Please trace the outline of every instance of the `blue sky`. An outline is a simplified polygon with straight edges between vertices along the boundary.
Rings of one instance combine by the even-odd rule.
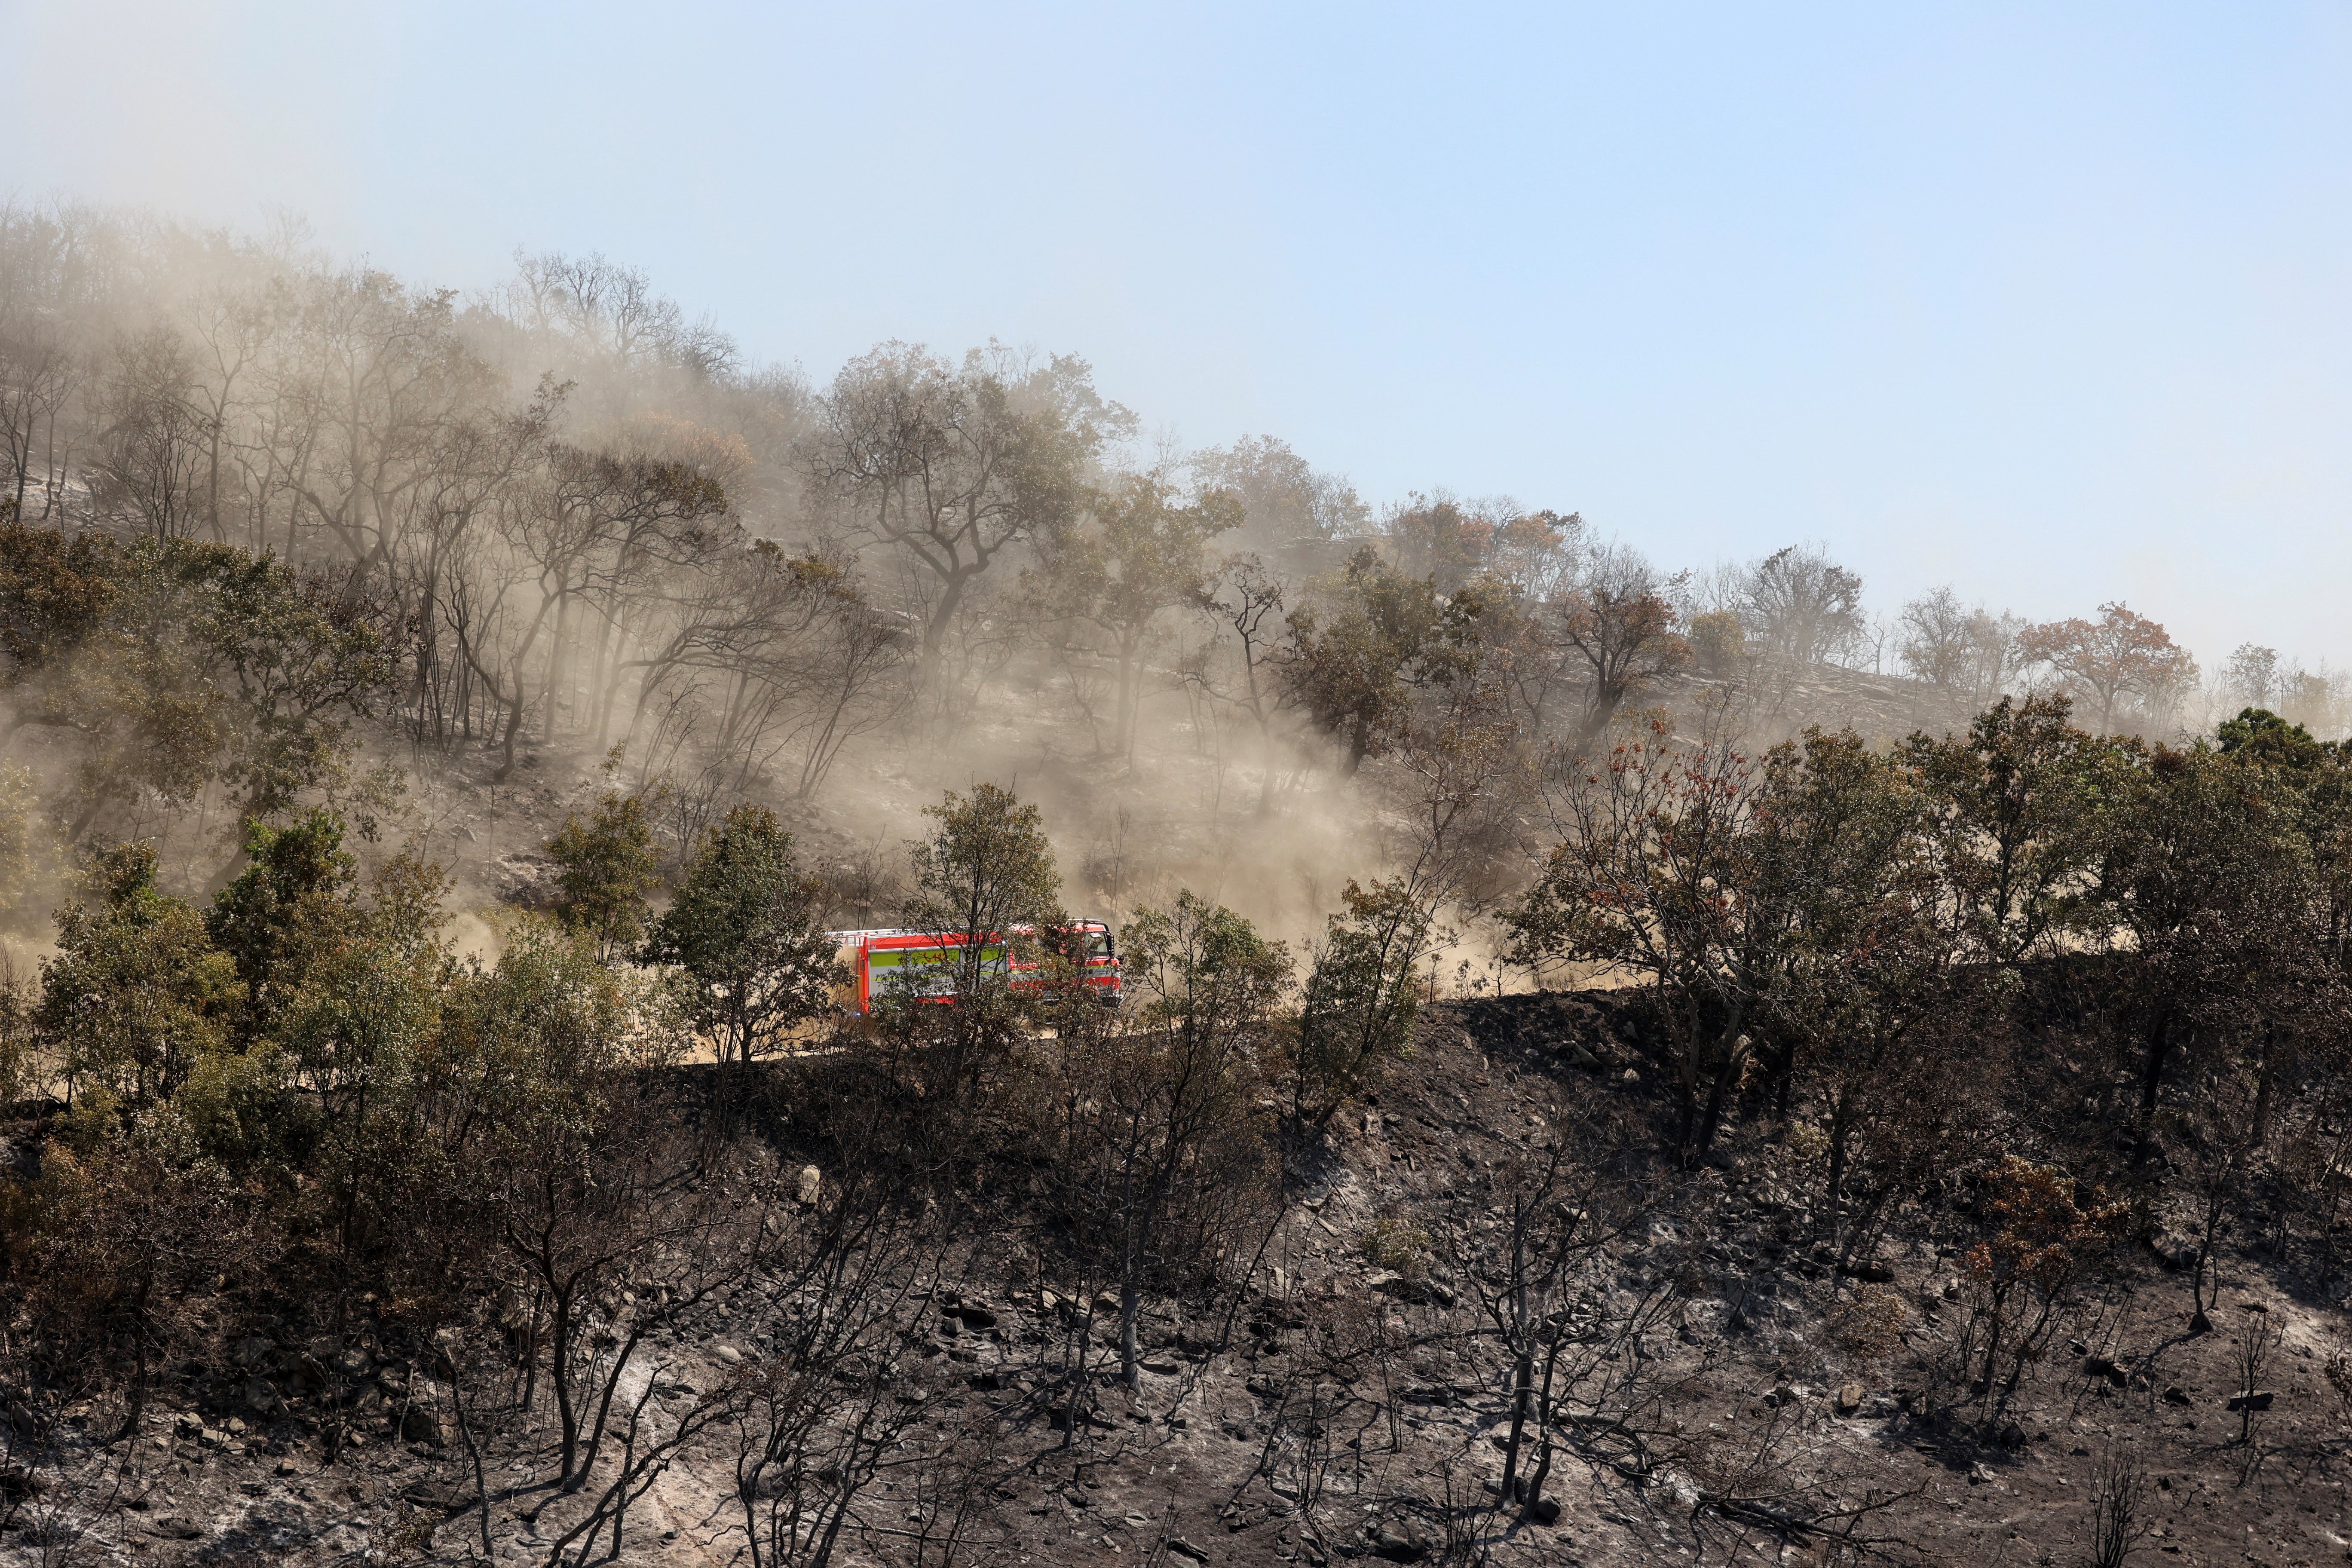
[[[461,288],[492,281],[515,247],[599,251],[640,267],[763,359],[796,360],[816,378],[883,337],[957,349],[991,338],[1088,355],[1105,389],[1191,445],[1271,431],[1381,500],[1436,485],[1573,510],[1679,566],[1817,538],[1864,574],[1880,608],[1938,582],[2041,618],[2120,598],[2169,624],[2210,668],[2248,638],[2311,658],[2352,659],[2340,607],[2352,581],[2352,12],[2340,5],[1097,6],[115,4],[113,0],[0,0],[16,99],[0,122],[0,179],[26,196],[62,193],[250,225],[272,205],[300,209],[335,250]]]

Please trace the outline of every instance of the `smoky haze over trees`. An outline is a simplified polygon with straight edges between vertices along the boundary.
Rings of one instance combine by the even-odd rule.
[[[1160,1379],[1243,1378],[1255,1412],[1219,1424],[1313,1549],[1466,1563],[1558,1521],[1564,1488],[1638,1477],[1700,1549],[1887,1547],[1910,1491],[1869,1482],[1793,1382],[1843,1384],[1904,1357],[1903,1419],[1954,1454],[2014,1450],[2058,1405],[2055,1344],[2116,1331],[2135,1300],[2126,1241],[2166,1251],[2205,1336],[2249,1237],[2338,1289],[2349,784],[2342,680],[2252,642],[2203,668],[2155,619],[2119,602],[2042,624],[1940,588],[1886,609],[1821,544],[1765,542],[1744,562],[1670,563],[1571,511],[1434,489],[1377,505],[1271,434],[1192,452],[1158,442],[1078,353],[887,342],[823,378],[748,363],[725,334],[607,258],[520,253],[507,282],[462,296],[268,242],[74,207],[0,208],[0,1079],[18,1131],[0,1215],[0,1515],[109,1471],[164,1401],[271,1432],[328,1467],[402,1445],[481,1544],[523,1510],[551,1563],[644,1550],[675,1473],[713,1478],[731,1549],[765,1563],[999,1546],[1023,1465],[1097,1466],[1118,1423],[1171,1431]],[[959,949],[940,1003],[887,984],[852,1019],[832,927],[993,933]],[[1127,1006],[1087,990],[1087,916],[1124,954]],[[1460,1402],[1496,1429],[1439,1458],[1421,1412]],[[2101,1461],[2100,1541],[2129,1525],[2137,1474]],[[1824,1288],[1793,1327],[1753,1295],[1766,1272]],[[1933,1268],[1925,1328],[1885,1284]],[[2168,1340],[2115,1378],[2150,1394]],[[1561,1012],[1527,987],[1601,982]],[[1783,1215],[1761,1262],[1741,1215]],[[2242,1340],[2243,1394],[2270,1363]]]
[[[817,385],[793,370],[750,367],[716,323],[690,321],[646,276],[602,258],[519,253],[507,283],[465,297],[266,242],[79,208],[15,205],[0,222],[0,475],[18,531],[11,723],[82,731],[68,838],[79,846],[126,832],[136,814],[119,780],[141,780],[138,811],[209,812],[222,846],[254,801],[353,787],[336,726],[362,711],[405,735],[412,771],[455,755],[491,755],[502,783],[538,747],[624,748],[635,780],[669,783],[682,822],[754,789],[813,801],[847,751],[1008,709],[1132,769],[1139,734],[1186,734],[1265,809],[1403,753],[1479,692],[1526,756],[1595,743],[1619,716],[1716,681],[1765,730],[1792,731],[1809,716],[1799,688],[1824,669],[1909,675],[1959,716],[2006,692],[2068,690],[2096,729],[2170,736],[2238,703],[2331,729],[2337,682],[2252,645],[2221,664],[2210,689],[2158,624],[2122,605],[2043,626],[1937,591],[1874,616],[1859,576],[1809,543],[1699,572],[1663,566],[1573,515],[1436,490],[1378,510],[1272,435],[1146,458],[1139,425],[1076,354],[882,343]],[[273,560],[239,602],[272,627],[314,616],[297,655],[219,643],[217,621],[165,603],[236,568],[227,552]],[[176,689],[219,710],[223,674],[276,749],[279,782],[262,787],[224,717],[183,724],[157,706]],[[121,556],[96,577],[70,552]]]

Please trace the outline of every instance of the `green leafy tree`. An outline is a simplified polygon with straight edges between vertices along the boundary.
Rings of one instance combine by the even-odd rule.
[[[893,1080],[933,1118],[933,1138],[961,1137],[990,1105],[1001,1071],[1024,1044],[1040,1009],[1076,1014],[1070,1025],[1082,1030],[1091,1026],[1077,983],[1013,989],[1014,966],[1037,964],[1045,978],[1079,961],[1059,932],[1067,921],[1057,902],[1059,873],[1037,809],[998,786],[982,783],[963,797],[950,792],[927,811],[933,831],[909,846],[911,878],[902,923],[937,937],[954,952],[946,1006],[924,1000],[912,989],[877,990],[875,1038]]]
[[[0,1104],[12,1104],[33,1085],[37,1068],[37,1038],[33,1017],[34,998],[29,987],[13,978],[0,979]]]
[[[245,847],[251,864],[217,895],[205,921],[214,942],[233,960],[247,994],[248,1033],[268,1033],[324,960],[350,939],[358,918],[356,858],[343,847],[344,825],[334,813],[322,808],[310,811],[283,829],[248,822]]]
[[[122,1112],[101,1092],[44,1146],[40,1173],[17,1214],[31,1222],[12,1240],[12,1274],[26,1286],[15,1303],[25,1329],[49,1352],[107,1369],[128,1384],[118,1437],[140,1432],[158,1367],[197,1346],[208,1295],[219,1272],[249,1268],[267,1255],[259,1247],[262,1215],[199,1142],[175,1107],[158,1103]]]
[[[273,977],[269,1035],[247,1047],[242,1060],[251,1076],[239,1086],[245,1107],[262,1107],[271,1089],[289,1082],[302,1089],[304,1159],[300,1224],[315,1240],[332,1326],[341,1332],[369,1291],[383,1289],[407,1267],[402,1259],[458,1239],[427,1222],[440,1182],[424,1131],[422,1108],[435,1068],[440,1026],[457,966],[425,903],[441,885],[428,867],[380,880],[373,907],[352,906],[339,942],[307,950]],[[288,1142],[284,1128],[248,1129],[238,1129],[263,1147]],[[341,1441],[337,1426],[330,1430],[330,1454]]]
[[[2128,769],[2126,752],[2073,725],[2067,697],[2031,697],[2021,705],[2005,696],[1976,719],[1964,737],[1912,735],[1900,749],[1900,767],[1926,807],[1932,850],[1966,941],[1976,955],[2008,969],[2070,935],[2095,928],[2102,917],[2090,900]]]
[[[439,868],[404,851],[380,867],[362,899],[335,818],[319,813],[268,838],[247,874],[216,898],[212,924],[237,942],[259,992],[248,984],[237,1049],[206,1058],[183,1095],[184,1109],[210,1151],[244,1177],[277,1180],[331,1173],[355,1187],[367,1187],[414,1152],[417,1069],[454,967],[441,933],[448,880]],[[389,1188],[358,1193],[356,1201],[383,1210],[361,1228],[376,1237],[397,1233],[413,1194]]]
[[[907,920],[916,929],[949,935],[997,935],[1017,943],[1015,927],[1048,928],[1060,922],[1058,870],[1037,808],[995,784],[982,783],[967,797],[947,793],[940,805],[924,809],[936,825],[930,835],[911,846],[913,891]],[[958,999],[971,1003],[989,991],[1003,991],[1010,981],[1003,965],[986,961],[982,942],[970,942],[962,946],[956,981]]]
[[[1808,1047],[1836,1048],[1859,1024],[1901,1031],[1913,1018],[1904,1005],[1916,977],[1893,966],[1898,959],[1929,958],[1939,947],[1908,941],[1934,921],[1936,887],[1919,831],[1919,801],[1894,767],[1850,730],[1829,734],[1813,728],[1797,743],[1782,744],[1768,754],[1740,846],[1754,940],[1765,945],[1754,1031],[1763,1041],[1761,1063],[1782,1115]]]
[[[766,807],[740,805],[703,837],[671,908],[654,922],[644,951],[647,962],[677,966],[697,988],[697,1016],[724,1061],[751,1062],[777,1049],[796,1026],[824,1015],[841,975],[835,950],[822,925],[823,886],[793,863],[792,837]]]
[[[140,1102],[173,1095],[205,1055],[225,1049],[239,993],[234,959],[215,949],[196,910],[155,888],[155,851],[144,844],[126,844],[108,852],[92,873],[86,895],[58,915],[58,953],[42,963],[42,996],[34,1019],[42,1036],[60,1050],[70,1084]]]
[[[1752,1030],[1784,970],[1786,923],[1747,894],[1758,885],[1748,865],[1750,814],[1761,782],[1750,759],[1720,745],[1679,748],[1655,721],[1647,738],[1627,740],[1580,770],[1566,800],[1566,829],[1522,904],[1506,917],[1513,959],[1539,973],[1560,962],[1591,963],[1634,980],[1648,992],[1660,1025],[1658,1063],[1681,1102],[1683,1162],[1692,1167],[1705,1157],[1732,1090],[1755,1059]]]
[[[58,531],[0,530],[0,647],[16,698],[15,721],[70,731],[78,752],[68,795],[71,837],[81,839],[107,812],[145,794],[173,806],[192,806],[210,784],[225,788],[234,820],[284,815],[307,795],[343,789],[356,743],[352,723],[373,710],[394,675],[387,637],[372,612],[269,558],[222,545],[148,537],[123,548],[68,540]]]
[[[1122,1376],[1131,1388],[1138,1384],[1137,1322],[1146,1291],[1192,1273],[1264,1215],[1273,1191],[1273,1147],[1259,1103],[1279,1009],[1289,986],[1291,960],[1283,943],[1266,941],[1244,918],[1183,890],[1167,910],[1144,910],[1120,932],[1129,1007],[1114,1014],[1083,994],[1065,1004],[1047,1055],[1059,1140],[1054,1167],[1076,1228],[1118,1288]]]
[[[1433,914],[1404,879],[1392,878],[1364,887],[1351,880],[1342,893],[1343,909],[1328,918],[1324,940],[1315,950],[1299,1015],[1294,1064],[1293,1116],[1319,1129],[1349,1100],[1374,1088],[1389,1065],[1409,1055],[1421,999],[1413,966],[1433,943]]]
[[[1263,937],[1251,922],[1222,905],[1212,906],[1188,890],[1181,890],[1168,910],[1145,909],[1121,930],[1122,970],[1131,1000],[1150,1027],[1165,1028],[1184,1040],[1216,1041],[1213,1048],[1223,1058],[1238,1052],[1274,1018],[1289,986],[1294,963],[1286,943]]]
[[[1851,733],[1808,732],[1802,744],[1778,747],[1760,764],[1719,745],[1677,746],[1657,721],[1649,739],[1618,744],[1605,760],[1583,763],[1566,798],[1568,828],[1522,905],[1507,918],[1516,960],[1538,968],[1566,959],[1594,963],[1639,982],[1648,993],[1658,1027],[1656,1053],[1682,1103],[1682,1161],[1693,1168],[1706,1155],[1733,1094],[1754,1066],[1769,1069],[1785,1098],[1806,1045],[1835,1040],[1854,1008],[1895,1006],[1895,992],[1872,995],[1857,965],[1933,904],[1933,889],[1920,887],[1915,808],[1891,771]]]
[[[2248,709],[2217,727],[2220,752],[2264,777],[2272,793],[2287,792],[2309,861],[2315,905],[2310,914],[2318,928],[2314,935],[2339,974],[2347,973],[2346,953],[2352,942],[2352,752],[2341,742],[2318,742],[2305,727],[2262,709]],[[2273,1064],[2264,1064],[2263,1121],[2267,1121]]]
[[[2314,737],[2303,723],[2292,722],[2266,710],[2250,707],[2218,725],[2216,740],[2222,754],[2272,766],[2297,770],[2316,769],[2331,759],[2336,749]]]
[[[0,651],[7,660],[0,682],[19,689],[52,675],[107,620],[120,593],[124,567],[121,548],[109,536],[95,531],[68,536],[60,529],[34,529],[10,518],[0,521]],[[19,712],[15,724],[37,721],[30,713]]]
[[[1816,730],[1769,754],[1749,825],[1748,889],[1778,968],[1764,968],[1756,1029],[1767,1088],[1783,1119],[1790,1114],[1793,1088],[1806,1080],[1817,1091],[1828,1145],[1824,1223],[1833,1242],[1853,1239],[1843,1231],[1848,1184],[1859,1152],[1872,1156],[1859,1206],[1873,1215],[1886,1194],[1880,1177],[1906,1140],[1881,1136],[1917,1117],[1913,1096],[1938,1080],[1951,1045],[1939,1026],[1957,1000],[1954,973],[1966,949],[1951,919],[1927,832],[1927,803],[1895,761],[1868,748],[1851,730],[1829,735]]]
[[[2310,849],[2299,822],[2300,796],[2294,779],[2276,769],[2246,766],[2200,745],[2181,752],[2158,747],[2128,779],[2099,888],[2110,919],[2129,936],[2120,956],[2144,1041],[2138,1089],[2141,1158],[2149,1153],[2154,1122],[2175,1048],[2185,1040],[2216,1042],[2268,1029],[2323,992]]]
[[[559,868],[557,915],[567,929],[592,938],[608,961],[623,950],[635,945],[645,934],[648,894],[660,884],[658,857],[647,805],[641,795],[608,793],[586,818],[572,813],[545,847]]]
[[[1346,773],[1352,777],[1366,758],[1385,752],[1422,689],[1458,682],[1475,671],[1480,647],[1475,628],[1484,603],[1475,591],[1442,596],[1432,580],[1412,578],[1386,564],[1370,547],[1359,552],[1324,595],[1324,605],[1302,607],[1288,616],[1290,645],[1283,669],[1287,695],[1343,747]]]
[[[547,1310],[545,1333],[534,1324],[524,1350],[533,1378],[544,1352],[558,1416],[561,1485],[583,1483],[612,1405],[608,1389],[628,1358],[596,1349],[595,1299],[623,1275],[656,1265],[647,1253],[688,1239],[659,1190],[678,1170],[660,1163],[661,1120],[634,1089],[626,1069],[647,1062],[662,998],[641,976],[601,961],[592,942],[542,918],[527,916],[514,923],[496,966],[473,965],[457,974],[438,1023],[425,1141],[439,1152],[436,1173],[462,1231],[502,1250]],[[632,1352],[647,1324],[640,1313],[625,1342]]]

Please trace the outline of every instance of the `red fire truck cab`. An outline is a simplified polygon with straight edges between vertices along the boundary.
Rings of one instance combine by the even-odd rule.
[[[876,1003],[898,994],[923,1002],[949,1003],[954,999],[957,973],[973,940],[967,932],[942,933],[889,928],[827,932],[837,944],[839,960],[852,978],[836,991],[836,1003],[845,1014],[870,1015]],[[1102,1005],[1118,1006],[1122,993],[1120,964],[1108,924],[1085,919],[1042,933],[1033,927],[1013,927],[1010,934],[1065,952],[1075,967],[1083,953],[1083,986]],[[1046,983],[1036,960],[1024,956],[1003,937],[992,931],[982,936],[980,959],[982,974],[1008,974],[1014,992],[1041,992]]]

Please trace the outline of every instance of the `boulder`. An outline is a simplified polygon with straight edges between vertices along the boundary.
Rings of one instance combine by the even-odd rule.
[[[2257,1390],[2243,1393],[2230,1399],[2227,1404],[2227,1409],[2231,1412],[2250,1411],[2262,1412],[2271,1410],[2274,1397],[2274,1390]]]
[[[803,1166],[798,1173],[795,1196],[800,1205],[814,1207],[822,1198],[823,1184],[822,1172],[814,1164]]]
[[[434,1447],[441,1447],[445,1441],[440,1424],[431,1414],[422,1409],[412,1406],[400,1417],[399,1436],[402,1441]]]
[[[1842,1415],[1853,1415],[1860,1408],[1864,1395],[1864,1390],[1861,1384],[1854,1383],[1842,1384],[1837,1393],[1835,1402],[1838,1412]]]
[[[1419,1563],[1431,1554],[1431,1543],[1420,1530],[1409,1522],[1389,1521],[1381,1524],[1372,1532],[1370,1542],[1374,1553],[1383,1561],[1404,1563]]]

